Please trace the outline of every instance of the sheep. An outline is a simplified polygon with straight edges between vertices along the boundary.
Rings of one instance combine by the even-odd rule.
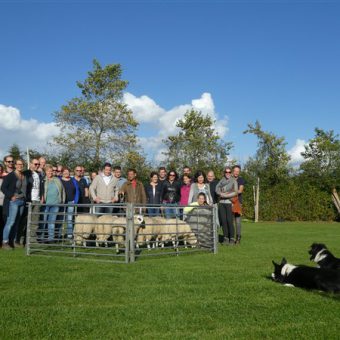
[[[150,244],[151,239],[156,239],[155,244],[152,246],[158,246],[159,237],[162,232],[163,228],[161,220],[157,219],[157,217],[144,217],[144,222],[136,231],[136,246],[138,249],[140,245],[146,244],[149,251],[151,249]]]
[[[96,231],[97,239],[96,245],[99,246],[99,244],[104,243],[107,248],[108,243],[107,240],[112,235],[113,240],[114,244],[115,242],[116,252],[119,253],[119,246],[124,245],[125,235],[125,230],[127,222],[126,217],[120,217],[109,215],[103,215],[98,218],[98,222]],[[143,216],[139,215],[134,215],[134,224],[137,228],[144,220]]]
[[[116,216],[108,215],[103,215],[98,217],[97,224],[95,229],[96,237],[96,246],[99,247],[99,245],[104,244],[106,248],[108,245],[108,240],[111,236],[114,222],[117,218]]]
[[[180,220],[176,219],[164,219],[166,225],[163,230],[163,234],[160,241],[164,242],[171,241],[174,247],[177,247],[178,243],[176,243],[176,239],[182,239],[184,242],[185,248],[187,248],[187,244],[191,245],[191,247],[195,247],[197,244],[197,239],[190,226],[186,223]]]
[[[74,232],[74,240],[75,244],[79,245],[83,244],[84,248],[86,245],[86,241],[89,237],[94,231],[96,227],[97,220],[97,216],[96,215],[86,214],[80,214],[75,217]]]

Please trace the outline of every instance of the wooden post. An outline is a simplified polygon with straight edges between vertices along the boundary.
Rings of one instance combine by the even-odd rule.
[[[332,198],[333,202],[335,205],[339,214],[340,214],[340,201],[339,197],[335,188],[334,187],[332,194]]]
[[[258,222],[259,218],[259,194],[260,188],[259,186],[260,180],[258,176],[257,180],[257,184],[254,192],[255,202],[255,208],[254,206],[255,212],[255,223]]]

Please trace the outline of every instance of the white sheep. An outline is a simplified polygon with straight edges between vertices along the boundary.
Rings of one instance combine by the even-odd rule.
[[[151,249],[150,244],[150,242],[153,238],[155,241],[153,248],[156,244],[156,248],[158,246],[158,242],[160,241],[161,234],[164,227],[162,224],[163,221],[156,217],[144,217],[144,222],[136,231],[137,236],[136,239],[136,246],[138,249],[141,245],[146,244],[148,249],[150,250]]]
[[[89,237],[94,231],[96,227],[97,221],[97,216],[92,214],[80,214],[75,217],[74,229],[73,234],[74,232],[74,240],[75,244],[79,245],[83,244],[83,246],[86,246],[86,241]]]
[[[114,223],[114,222],[117,218],[117,216],[107,215],[103,215],[98,217],[97,224],[95,229],[96,239],[96,246],[98,247],[102,244],[104,244],[106,248],[108,245],[108,240],[112,234],[112,230]]]
[[[178,242],[175,240],[183,240],[185,248],[187,248],[187,244],[191,245],[191,247],[195,247],[197,244],[197,239],[191,228],[188,224],[181,220],[171,219],[163,219],[167,225],[163,228],[161,240],[163,242],[168,242],[168,241],[172,242],[173,246],[177,248]]]
[[[112,238],[116,248],[116,252],[119,253],[119,247],[124,246],[125,238],[125,233],[127,222],[126,217],[120,217],[109,215],[103,215],[98,218],[98,222],[96,230],[97,238],[96,246],[103,243],[107,246],[108,242],[107,241],[112,234]],[[143,216],[139,215],[134,215],[134,222],[135,228],[138,228],[144,220]]]

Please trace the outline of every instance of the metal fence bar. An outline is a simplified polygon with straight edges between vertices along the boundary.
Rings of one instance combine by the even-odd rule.
[[[217,253],[218,234],[217,229],[217,206],[193,207],[187,214],[180,213],[187,218],[183,221],[179,213],[184,207],[175,206],[170,209],[177,209],[173,219],[166,219],[161,216],[162,209],[168,207],[163,205],[146,206],[133,204],[63,204],[57,205],[54,209],[46,208],[47,204],[29,204],[28,209],[26,255],[39,254],[56,254],[81,258],[106,258],[113,262],[128,263],[135,262],[137,258],[152,256],[174,255],[187,254],[199,252],[208,252]],[[151,207],[159,207],[159,216],[150,216],[147,210]],[[98,208],[108,208],[109,212],[103,213],[99,212]],[[67,238],[67,228],[69,233],[72,226],[72,238]],[[108,220],[100,221],[102,215],[110,216]],[[66,211],[69,206],[74,207],[73,211]],[[115,216],[111,215],[113,209]],[[90,216],[88,220],[85,216]],[[142,213],[142,217],[138,216]]]

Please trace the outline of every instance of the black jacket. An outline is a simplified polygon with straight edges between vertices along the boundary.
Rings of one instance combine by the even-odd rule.
[[[180,181],[175,181],[171,183],[167,180],[163,182],[162,188],[161,201],[165,203],[178,203],[180,200],[181,195],[180,192],[181,185]]]
[[[26,201],[31,202],[31,196],[33,185],[34,180],[33,179],[32,171],[30,170],[25,170],[23,173],[26,179],[27,185]],[[42,185],[43,182],[41,173],[37,172],[38,175],[40,180],[39,193],[39,197],[41,197],[42,189],[43,186]]]
[[[2,191],[4,195],[3,212],[4,216],[8,216],[9,204],[9,203],[11,199],[14,195],[16,191],[17,175],[16,177],[15,171],[13,171],[7,175],[3,178],[3,182],[1,186],[1,191]],[[26,197],[27,193],[28,192],[23,192],[24,196]],[[24,181],[27,181],[26,177],[24,175]]]
[[[163,184],[158,183],[156,187],[155,188],[155,196],[153,196],[153,186],[150,184],[145,185],[145,190],[148,204],[160,204],[161,202],[161,197]]]

